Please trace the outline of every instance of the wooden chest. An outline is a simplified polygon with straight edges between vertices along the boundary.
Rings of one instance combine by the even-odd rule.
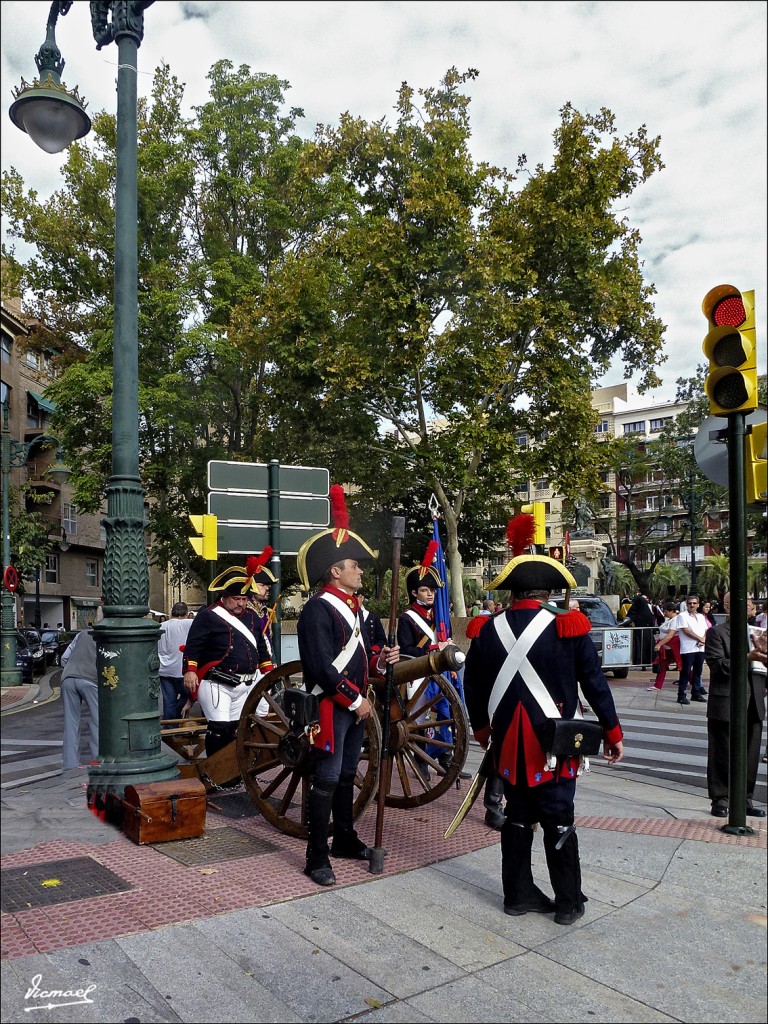
[[[202,836],[205,826],[206,804],[206,788],[199,779],[180,779],[170,781],[147,783],[126,786],[122,802],[123,814],[123,832],[138,845]]]

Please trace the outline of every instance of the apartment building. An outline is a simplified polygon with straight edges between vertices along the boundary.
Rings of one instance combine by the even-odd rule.
[[[56,406],[46,397],[46,390],[54,376],[53,353],[41,353],[27,345],[30,322],[22,316],[19,300],[3,298],[0,311],[0,326],[2,338],[0,399],[4,424],[7,416],[7,435],[14,454],[9,474],[9,493],[2,498],[8,501],[11,518],[14,514],[14,499],[22,486],[43,499],[41,503],[27,499],[28,508],[42,514],[49,531],[43,543],[44,555],[39,571],[23,580],[23,594],[16,595],[16,621],[21,626],[49,623],[52,628],[61,622],[67,630],[85,627],[100,616],[105,535],[100,523],[101,514],[85,516],[76,509],[69,484],[56,482],[46,473],[56,459],[56,445],[43,440],[53,436],[51,421]]]

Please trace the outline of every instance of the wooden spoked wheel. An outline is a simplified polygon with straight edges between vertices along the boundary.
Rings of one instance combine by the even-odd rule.
[[[307,837],[306,809],[311,767],[311,759],[308,745],[295,735],[282,708],[281,695],[285,688],[302,686],[302,664],[297,661],[276,668],[257,683],[247,698],[241,715],[237,736],[237,760],[246,790],[264,818],[280,831],[299,838]],[[364,811],[376,793],[381,749],[381,729],[377,717],[373,714],[366,722],[366,733],[355,782],[354,817]]]
[[[400,808],[424,805],[439,797],[454,785],[466,759],[469,727],[465,709],[457,691],[443,675],[437,674],[424,678],[409,699],[406,695],[406,685],[400,685],[400,699],[392,702],[389,748],[392,758],[390,783],[385,805]]]

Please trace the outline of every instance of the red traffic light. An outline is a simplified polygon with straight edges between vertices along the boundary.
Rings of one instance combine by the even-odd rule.
[[[730,326],[739,327],[747,320],[747,314],[741,295],[731,295],[716,303],[710,312],[710,318],[716,326]]]

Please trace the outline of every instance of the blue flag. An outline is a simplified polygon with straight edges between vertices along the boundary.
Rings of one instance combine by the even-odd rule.
[[[437,518],[433,516],[433,540],[437,545],[437,550],[433,560],[433,565],[438,574],[443,586],[436,589],[434,606],[435,618],[435,631],[439,641],[444,641],[452,637],[450,614],[450,602],[448,589],[447,574],[443,550],[441,543]]]

